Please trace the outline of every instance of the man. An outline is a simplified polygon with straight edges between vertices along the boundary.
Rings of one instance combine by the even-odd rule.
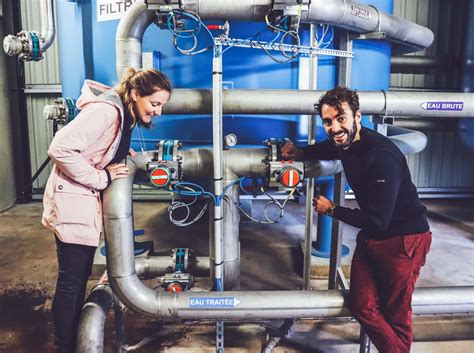
[[[311,159],[326,160],[341,159],[347,180],[353,190],[360,209],[354,209],[338,206],[323,196],[318,196],[312,200],[317,213],[325,214],[361,229],[357,237],[357,245],[353,257],[351,269],[349,309],[381,353],[409,353],[412,340],[411,300],[415,284],[431,244],[431,235],[425,214],[426,209],[420,202],[404,156],[396,146],[385,136],[361,126],[361,114],[357,92],[339,86],[323,95],[317,106],[329,139],[320,143],[300,149],[288,142],[282,149],[282,157],[289,159]]]

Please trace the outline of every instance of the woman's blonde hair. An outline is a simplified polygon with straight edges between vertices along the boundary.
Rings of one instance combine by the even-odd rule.
[[[115,90],[120,97],[124,105],[125,113],[131,116],[133,120],[132,127],[137,123],[137,118],[134,111],[134,101],[132,98],[132,90],[136,89],[138,94],[143,97],[151,95],[157,91],[162,90],[168,91],[171,95],[172,89],[171,84],[167,76],[161,72],[155,69],[137,70],[131,67],[126,70],[122,76],[121,81],[115,88]]]

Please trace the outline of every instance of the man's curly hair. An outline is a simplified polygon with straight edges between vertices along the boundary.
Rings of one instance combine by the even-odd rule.
[[[339,86],[335,88],[326,92],[319,101],[319,102],[315,104],[315,109],[318,109],[320,115],[322,118],[322,114],[321,110],[323,105],[326,104],[332,107],[336,108],[339,114],[343,114],[342,103],[347,102],[353,113],[354,118],[356,115],[356,113],[359,109],[359,99],[357,91],[348,89],[347,87]]]

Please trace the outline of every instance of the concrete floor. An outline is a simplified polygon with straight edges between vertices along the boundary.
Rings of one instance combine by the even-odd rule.
[[[41,203],[33,203],[18,205],[0,215],[0,353],[32,353],[45,352],[52,333],[50,310],[56,275],[56,260],[53,236],[40,225]],[[257,290],[296,289],[302,286],[301,272],[302,260],[300,246],[304,231],[304,206],[289,202],[284,219],[279,224],[269,225],[241,222],[241,286],[243,290]],[[418,286],[474,285],[474,199],[458,200],[423,200],[427,207],[434,240],[427,263],[422,271]],[[133,313],[125,312],[126,339],[130,346],[144,338],[154,335],[155,340],[135,351],[140,352],[215,352],[215,332],[213,323],[187,323],[178,325],[149,320]],[[305,320],[297,322],[289,339],[284,339],[274,353],[289,352],[359,352],[358,340],[359,326],[352,320]],[[169,223],[166,212],[167,203],[139,202],[135,204],[136,227],[145,229],[143,240],[155,240],[155,250],[166,254],[174,247],[192,247],[199,256],[208,254],[207,221],[203,220],[190,227],[178,228]],[[415,317],[415,340],[412,353],[474,352],[474,316],[449,317]],[[266,334],[264,325],[253,323],[241,324],[227,323],[225,334],[226,352],[260,352]],[[327,285],[324,275],[328,260],[314,259],[312,287],[324,289]],[[112,313],[106,325],[106,353],[114,352],[114,333]],[[354,249],[356,229],[344,226],[344,244]],[[343,260],[346,265],[350,263],[350,255]],[[257,201],[256,211],[262,205]],[[88,285],[96,284],[92,278]]]

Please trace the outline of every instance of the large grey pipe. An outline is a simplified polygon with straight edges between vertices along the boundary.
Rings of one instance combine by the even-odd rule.
[[[435,35],[430,29],[411,22],[380,11],[373,6],[365,5],[346,0],[310,0],[309,11],[303,11],[303,22],[310,23],[323,23],[360,33],[379,32],[384,32],[387,39],[396,43],[396,51],[407,52],[421,50],[431,45]],[[272,8],[272,0],[243,0],[237,1],[215,0],[181,0],[182,8],[198,13],[202,19],[232,20],[263,21],[266,13]],[[278,5],[295,6],[296,2],[292,0],[278,1]]]
[[[424,150],[427,144],[428,140],[425,134],[421,132],[400,127],[388,125],[387,128],[387,137],[401,150],[404,155],[416,154]]]
[[[387,39],[401,45],[402,52],[418,51],[431,45],[434,37],[433,33],[427,28],[379,11],[375,7],[359,4],[346,0],[334,0],[330,2],[322,0],[313,0],[310,5],[309,10],[303,14],[303,22],[318,23],[324,23],[362,33],[378,31],[386,33]],[[116,74],[120,78],[125,68],[129,67],[142,68],[141,56],[141,42],[145,31],[153,21],[156,13],[152,10],[148,10],[147,5],[142,3],[134,3],[121,20],[118,27],[116,37]],[[264,21],[265,16],[272,8],[272,0],[241,0],[237,1],[217,0],[182,0],[180,4],[182,9],[198,13],[204,19],[229,20]],[[150,8],[166,4],[165,0],[148,1]],[[287,0],[287,5],[295,5],[294,1]]]
[[[359,91],[360,108],[363,114],[374,115],[383,115],[394,116],[444,118],[474,117],[474,93],[409,92]],[[326,91],[300,90],[267,90],[234,89],[223,91],[223,109],[225,114],[276,114],[303,115],[318,114],[315,105]],[[164,108],[164,114],[210,114],[212,105],[212,91],[207,89],[175,89],[168,104]]]
[[[82,309],[80,320],[78,325],[77,344],[76,349],[77,353],[103,353],[104,341],[104,329],[108,311],[112,305],[114,297],[112,290],[108,285],[100,284],[93,289]]]
[[[306,21],[310,22],[323,23],[343,28],[360,33],[383,32],[388,40],[395,43],[392,47],[394,52],[405,53],[422,50],[428,47],[432,44],[434,37],[433,32],[429,29],[412,22],[394,16],[380,11],[376,7],[353,2],[348,0],[334,0],[330,1],[322,0],[311,0],[309,13]]]
[[[176,294],[162,292],[158,293],[143,284],[136,273],[133,249],[133,234],[131,204],[132,182],[138,164],[143,166],[146,161],[146,155],[135,159],[129,159],[128,163],[131,173],[130,178],[115,180],[104,194],[104,219],[106,239],[108,251],[107,263],[110,282],[119,299],[132,310],[153,318],[196,319],[256,319],[343,316],[349,315],[344,305],[344,293],[336,291],[318,291],[308,292],[290,291],[268,292],[227,292],[199,293],[187,292]],[[431,288],[419,289],[415,292],[413,303],[415,313],[459,313],[474,312],[474,287],[453,287],[451,288]]]
[[[118,79],[120,79],[125,69],[131,67],[139,69],[142,68],[142,41],[144,33],[148,27],[153,21],[156,16],[154,11],[147,9],[146,4],[137,2],[131,6],[119,23],[116,34],[116,71]]]

